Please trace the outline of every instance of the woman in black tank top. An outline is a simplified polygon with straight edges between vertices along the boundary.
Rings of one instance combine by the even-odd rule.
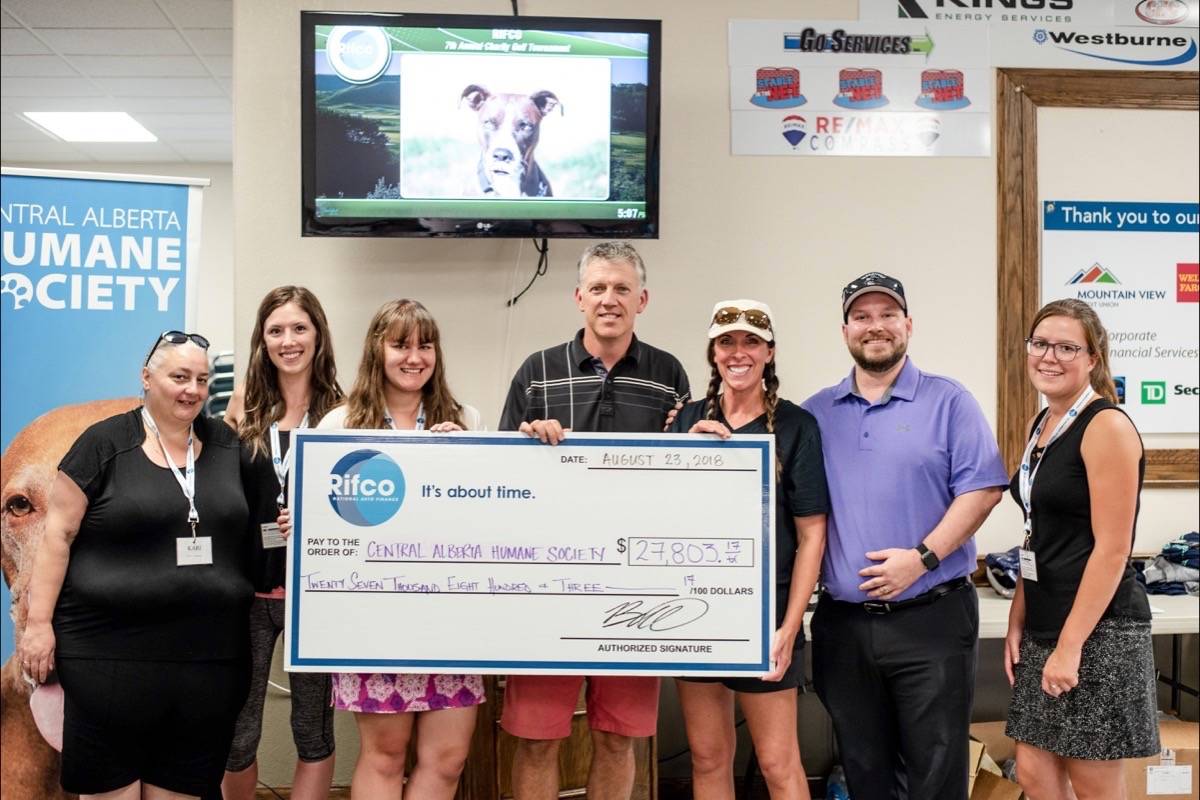
[[[1146,756],[1158,751],[1149,605],[1129,563],[1146,460],[1137,428],[1119,408],[1108,364],[1107,334],[1092,308],[1079,300],[1060,300],[1043,307],[1035,317],[1027,343],[1027,370],[1032,385],[1046,398],[1047,406],[1030,424],[1028,445],[1010,487],[1013,495],[1026,517],[1021,574],[1011,609],[1005,647],[1005,669],[1013,688],[1006,733],[1017,741],[1018,776],[1029,797],[1059,796],[1069,784],[1082,796],[1118,797],[1124,781],[1122,759]]]

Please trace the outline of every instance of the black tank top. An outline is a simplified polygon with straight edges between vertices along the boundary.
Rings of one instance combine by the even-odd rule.
[[[1120,409],[1108,400],[1100,399],[1089,404],[1065,433],[1043,452],[1033,487],[1031,500],[1033,527],[1031,548],[1035,553],[1038,581],[1022,581],[1026,607],[1025,622],[1027,634],[1040,639],[1057,639],[1074,602],[1086,563],[1094,547],[1089,486],[1081,449],[1084,432],[1095,415],[1105,409]],[[1151,620],[1149,605],[1144,589],[1136,580],[1132,566],[1127,562],[1115,593],[1103,616]],[[1145,466],[1144,449],[1138,468],[1138,498],[1133,527],[1129,533],[1128,547],[1132,550]],[[1014,473],[1009,492],[1020,506],[1018,476]],[[1044,409],[1033,425],[1046,414]]]

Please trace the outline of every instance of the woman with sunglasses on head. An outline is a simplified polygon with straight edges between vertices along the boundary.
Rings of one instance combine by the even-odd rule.
[[[260,532],[253,548],[254,599],[250,609],[251,670],[250,693],[238,719],[222,785],[224,800],[253,800],[258,778],[256,755],[261,736],[263,708],[275,645],[284,625],[286,546],[274,523],[285,502],[290,462],[290,431],[310,426],[345,399],[337,381],[330,331],[319,299],[304,287],[284,286],[272,290],[260,302],[252,335],[246,378],[233,395],[224,420],[236,429],[252,460],[260,482],[259,507],[250,510]],[[328,798],[334,770],[334,739],[329,674],[289,673],[292,736],[298,755],[290,796],[296,800]]]
[[[83,432],[60,463],[30,584],[28,624],[18,646],[23,671],[40,683],[54,669],[63,689],[65,705],[61,779],[63,788],[86,797],[160,799],[211,795],[220,783],[235,720],[247,693],[247,620],[252,588],[248,573],[249,511],[255,487],[236,435],[227,426],[200,414],[208,393],[207,339],[173,330],[158,336],[141,370],[143,406],[99,422]]]
[[[1159,750],[1150,614],[1147,597],[1130,564],[1145,463],[1139,431],[1120,408],[1109,368],[1107,334],[1095,311],[1083,301],[1070,299],[1048,303],[1036,314],[1026,343],[1029,380],[1048,405],[1029,422],[1029,439],[1010,489],[1025,514],[1025,536],[1021,554],[1021,574],[1011,608],[1005,646],[1005,669],[1013,690],[1005,733],[1015,740],[1018,780],[1029,798],[1124,798],[1124,759],[1150,756]]]
[[[351,795],[355,800],[408,796],[419,798],[453,798],[465,762],[476,719],[476,706],[485,701],[482,677],[475,675],[366,674],[345,673],[333,675],[334,707],[355,712],[361,745],[352,780]],[[367,429],[424,430],[441,433],[462,430],[483,430],[477,410],[457,402],[448,388],[437,323],[423,305],[416,301],[404,299],[388,302],[376,313],[368,328],[357,377],[346,404],[330,412],[317,426],[323,429]],[[413,734],[417,733],[416,764],[406,783],[404,778],[406,751]]]
[[[776,627],[769,654],[774,669],[762,678],[679,678],[677,687],[692,755],[694,795],[698,798],[734,798],[733,762],[736,748],[734,700],[741,706],[771,798],[810,798],[797,736],[797,690],[803,682],[803,617],[816,584],[825,544],[828,500],[819,429],[812,415],[778,396],[773,318],[767,304],[745,299],[716,303],[709,328],[707,358],[712,371],[706,398],[684,406],[671,426],[672,432],[709,433],[725,438],[742,434],[773,434],[776,447]]]

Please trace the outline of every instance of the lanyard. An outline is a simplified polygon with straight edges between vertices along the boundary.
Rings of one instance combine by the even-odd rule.
[[[1024,549],[1029,549],[1032,528],[1031,505],[1031,495],[1033,482],[1051,444],[1065,432],[1075,420],[1080,412],[1094,396],[1094,392],[1090,384],[1073,404],[1062,419],[1058,422],[1044,448],[1042,457],[1036,466],[1031,469],[1030,464],[1032,451],[1044,428],[1046,417],[1044,416],[1035,428],[1023,454],[1018,477],[1018,486],[1021,499],[1025,512],[1025,520],[1024,524],[1025,540]]]
[[[193,426],[189,426],[185,472],[180,471],[169,454],[164,441],[158,428],[147,409],[143,406],[142,413],[144,422],[157,438],[166,463],[180,487],[189,504],[188,521],[191,527],[193,539],[195,539],[199,517],[195,504],[195,457],[193,443]]]
[[[277,498],[277,504],[281,510],[286,506],[286,499],[284,493],[284,487],[290,470],[292,450],[290,447],[286,455],[281,455],[281,446],[278,422],[273,422],[270,427],[270,441],[272,456],[272,462],[280,488]],[[295,429],[307,428],[309,417],[307,412]]]
[[[422,400],[418,408],[414,430],[421,431],[425,429],[425,424],[426,420],[423,402]],[[389,411],[385,407],[384,416],[384,422],[388,428],[395,430],[395,422]]]

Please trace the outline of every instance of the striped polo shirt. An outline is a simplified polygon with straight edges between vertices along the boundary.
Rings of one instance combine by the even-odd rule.
[[[582,328],[573,340],[533,354],[526,359],[513,378],[498,429],[504,431],[517,430],[521,423],[542,419],[556,419],[566,428],[579,432],[661,432],[669,409],[689,398],[689,383],[683,367],[675,357],[634,337],[626,354],[608,371],[584,348]]]

